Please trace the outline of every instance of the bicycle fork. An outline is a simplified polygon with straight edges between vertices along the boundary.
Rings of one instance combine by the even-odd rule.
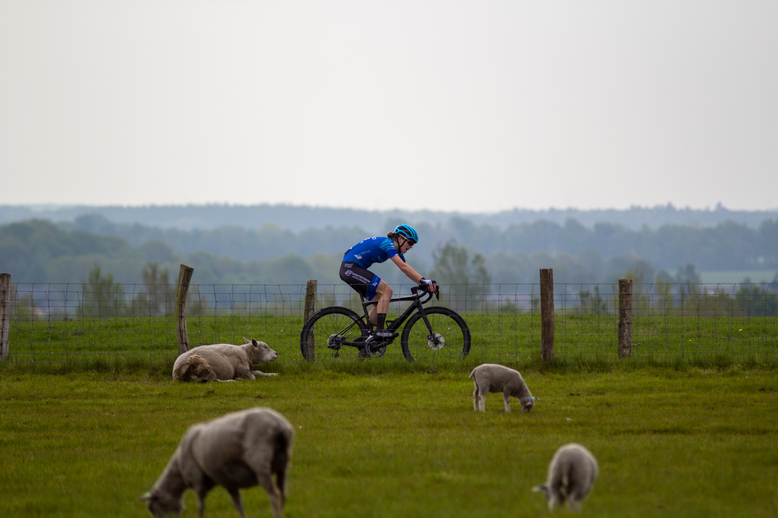
[[[427,339],[430,346],[439,346],[441,343],[441,339],[440,335],[435,333],[429,320],[426,313],[420,310],[421,315],[424,322],[427,328],[428,332]]]

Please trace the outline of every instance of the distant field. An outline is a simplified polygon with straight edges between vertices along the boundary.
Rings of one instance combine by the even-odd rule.
[[[743,271],[700,272],[701,281],[704,283],[722,283],[726,284],[735,283],[739,283],[747,278],[754,283],[759,283],[770,282],[774,280],[776,275],[776,270],[747,270]]]
[[[548,463],[557,446],[574,441],[588,446],[599,460],[600,474],[581,516],[614,517],[734,517],[765,518],[778,516],[778,383],[775,368],[704,369],[679,365],[674,368],[633,368],[615,365],[608,371],[544,368],[523,370],[524,379],[539,401],[530,414],[523,414],[515,401],[513,414],[503,413],[501,394],[488,395],[485,414],[474,413],[467,368],[405,372],[397,364],[378,374],[368,362],[344,370],[312,365],[287,366],[280,376],[250,382],[186,384],[171,381],[165,373],[71,373],[59,375],[0,371],[0,516],[17,517],[151,517],[137,498],[154,484],[188,425],[251,406],[270,406],[285,415],[296,428],[286,518],[387,517],[549,517],[543,497],[529,489],[544,480]],[[226,492],[218,487],[207,498],[205,516],[237,517]],[[255,488],[243,492],[247,516],[272,517],[265,492]],[[184,518],[197,517],[194,494],[186,492]]]

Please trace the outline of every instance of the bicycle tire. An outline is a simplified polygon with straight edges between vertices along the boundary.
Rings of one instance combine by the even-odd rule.
[[[360,336],[367,334],[367,330],[362,318],[356,313],[348,308],[337,306],[331,306],[323,309],[313,314],[304,325],[300,337],[300,346],[302,355],[307,361],[315,362],[317,356],[330,355],[342,358],[357,358],[359,351],[356,347],[344,346],[337,351],[327,347],[331,336],[339,334],[346,330],[342,336],[346,340],[352,341]]]
[[[446,341],[440,348],[436,350],[437,345],[428,340],[429,331],[419,312],[414,313],[409,319],[404,328],[401,339],[402,352],[407,361],[414,363],[450,362],[465,358],[469,353],[471,346],[471,337],[469,329],[463,318],[453,310],[443,307],[431,307],[424,310],[435,334],[441,336]]]

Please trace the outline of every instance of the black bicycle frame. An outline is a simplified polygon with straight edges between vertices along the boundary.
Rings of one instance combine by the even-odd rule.
[[[424,310],[423,304],[427,303],[432,297],[433,293],[428,291],[422,295],[418,295],[418,291],[422,289],[418,287],[414,287],[410,290],[415,293],[412,295],[390,299],[390,303],[394,302],[413,301],[398,318],[392,320],[386,330],[390,332],[395,332],[401,327],[414,311],[419,311],[426,325],[429,332],[433,332],[432,327]],[[363,302],[362,303],[364,314],[364,318],[369,331],[373,330],[374,326],[370,321],[368,307],[378,303],[377,301]],[[345,345],[360,348],[364,346],[364,342],[343,341],[340,345]],[[340,332],[344,333],[355,324],[352,324]],[[391,343],[392,339],[385,343]]]

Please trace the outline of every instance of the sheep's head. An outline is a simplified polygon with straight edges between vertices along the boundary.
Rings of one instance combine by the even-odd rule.
[[[537,485],[531,488],[531,492],[542,492],[546,499],[548,505],[549,511],[553,511],[558,504],[557,500],[549,489],[547,485]]]
[[[277,352],[269,347],[265,342],[258,341],[254,339],[248,340],[244,338],[245,343],[251,343],[252,346],[250,354],[252,363],[256,364],[268,362],[275,360],[278,356]]]
[[[520,399],[522,408],[525,413],[529,413],[534,406],[535,401],[539,401],[539,399],[531,396],[525,397]]]
[[[152,515],[157,518],[163,518],[178,517],[183,507],[181,500],[157,493],[153,489],[150,493],[149,491],[139,498],[140,501],[146,501],[147,508]]]

